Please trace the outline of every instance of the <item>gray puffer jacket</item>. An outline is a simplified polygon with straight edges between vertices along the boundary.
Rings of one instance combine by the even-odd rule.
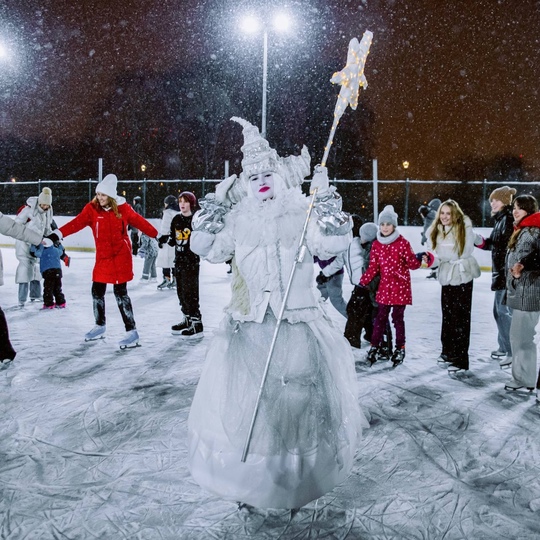
[[[519,278],[514,278],[510,272],[510,270],[516,262],[521,262],[534,252],[540,238],[540,227],[524,227],[519,236],[516,244],[513,249],[508,250],[506,261],[507,276],[506,280],[507,292],[507,304],[509,308],[525,311],[540,311],[540,271],[537,269],[528,270],[526,265]]]

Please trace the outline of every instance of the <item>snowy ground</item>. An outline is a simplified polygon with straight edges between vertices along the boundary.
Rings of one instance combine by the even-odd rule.
[[[107,296],[108,334],[106,340],[85,344],[82,335],[93,326],[90,286],[93,253],[73,253],[72,266],[65,270],[64,286],[68,309],[40,312],[40,305],[29,304],[23,309],[17,308],[14,249],[3,248],[6,284],[0,291],[1,304],[6,311],[17,358],[9,367],[0,367],[0,539],[48,539],[288,539],[538,539],[540,535],[540,408],[533,395],[504,392],[503,385],[510,377],[488,355],[497,345],[488,272],[475,281],[470,372],[452,377],[434,361],[439,354],[439,285],[423,269],[412,273],[415,304],[406,311],[408,345],[406,363],[393,371],[383,362],[369,369],[364,362],[366,348],[357,354],[357,375],[360,404],[371,415],[371,426],[360,445],[353,473],[343,485],[291,516],[286,511],[237,512],[235,505],[204,492],[189,477],[186,460],[186,419],[209,341],[230,295],[226,265],[202,265],[201,290],[205,337],[196,341],[182,341],[169,333],[170,326],[181,319],[174,291],[158,292],[153,285],[138,285],[143,260],[135,258],[137,278],[130,286],[142,347],[121,353],[116,344],[124,333],[112,293]],[[345,321],[331,308],[335,324],[342,328]]]

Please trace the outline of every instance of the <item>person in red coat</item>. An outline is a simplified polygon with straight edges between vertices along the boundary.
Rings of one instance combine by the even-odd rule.
[[[395,339],[396,347],[392,355],[392,360],[394,367],[402,363],[405,356],[405,331],[404,314],[406,305],[412,304],[412,294],[410,270],[419,269],[423,261],[428,263],[429,253],[420,253],[415,255],[409,242],[397,230],[397,215],[392,205],[385,207],[378,217],[379,231],[371,249],[369,266],[360,279],[360,286],[367,286],[375,276],[380,275],[380,281],[376,295],[378,305],[371,342],[371,348],[366,359],[373,365],[376,360],[391,310],[392,320],[396,334]],[[431,254],[431,264],[434,258]]]
[[[75,233],[87,226],[91,227],[95,241],[96,253],[96,260],[92,276],[92,296],[96,326],[85,335],[87,341],[103,338],[106,330],[105,303],[106,284],[112,284],[114,293],[127,333],[125,338],[118,344],[122,348],[138,346],[139,337],[136,327],[131,302],[127,292],[127,282],[133,279],[132,247],[128,233],[128,226],[133,226],[152,238],[157,238],[158,231],[145,219],[133,210],[123,197],[117,196],[117,177],[113,174],[108,174],[96,187],[96,197],[84,207],[80,214],[48,237],[54,241]]]

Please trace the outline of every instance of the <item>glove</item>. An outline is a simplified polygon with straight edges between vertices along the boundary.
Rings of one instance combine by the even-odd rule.
[[[328,170],[325,166],[317,165],[311,181],[310,190],[310,194],[313,194],[316,188],[318,195],[325,195],[329,188]]]
[[[428,252],[420,252],[415,254],[416,259],[420,262],[425,262],[428,268],[431,267],[435,259],[434,255],[432,253]]]
[[[70,265],[70,260],[71,260],[69,256],[65,253],[62,258],[63,261],[66,267],[69,267]]]
[[[231,206],[231,202],[227,195],[229,191],[237,179],[237,175],[233,174],[219,183],[216,187],[215,192],[215,200],[219,203],[227,206]]]
[[[169,240],[169,235],[163,235],[158,238],[158,245],[159,249],[162,249],[163,245],[167,243]]]
[[[322,285],[329,281],[330,277],[325,276],[321,271],[317,276],[316,278],[316,282],[318,285]]]
[[[420,262],[423,262],[423,259],[426,254],[426,252],[420,252],[415,254],[416,259]]]
[[[60,241],[62,237],[62,235],[58,229],[56,231],[46,236],[45,238],[50,239],[52,243],[56,243]],[[51,246],[47,246],[45,247],[49,247]]]
[[[474,245],[479,248],[483,248],[485,244],[485,240],[481,235],[477,234],[475,236]]]

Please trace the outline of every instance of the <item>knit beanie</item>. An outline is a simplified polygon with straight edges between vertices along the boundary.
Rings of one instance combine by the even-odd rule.
[[[504,186],[494,190],[491,194],[489,198],[490,202],[494,199],[501,201],[505,206],[511,205],[513,196],[517,193],[516,189],[508,186]]]
[[[193,213],[197,208],[197,199],[195,195],[191,192],[187,191],[184,191],[179,194],[178,199],[185,198],[190,204],[190,208]]]
[[[95,192],[104,194],[108,196],[113,199],[118,200],[117,189],[117,179],[116,175],[112,174],[107,174],[103,179],[96,187]]]
[[[382,223],[387,223],[391,224],[396,228],[398,224],[398,218],[397,214],[394,210],[394,207],[391,205],[387,205],[382,211],[379,215],[378,222],[379,226]]]
[[[437,211],[439,207],[440,207],[442,203],[440,199],[438,198],[434,198],[428,203],[428,207],[433,210]]]
[[[41,204],[51,206],[52,204],[52,192],[50,188],[46,187],[44,187],[42,191],[38,197],[38,204],[41,205]]]
[[[376,236],[377,236],[378,228],[376,224],[372,222],[364,223],[360,228],[360,240],[361,244],[363,244],[375,240]]]

